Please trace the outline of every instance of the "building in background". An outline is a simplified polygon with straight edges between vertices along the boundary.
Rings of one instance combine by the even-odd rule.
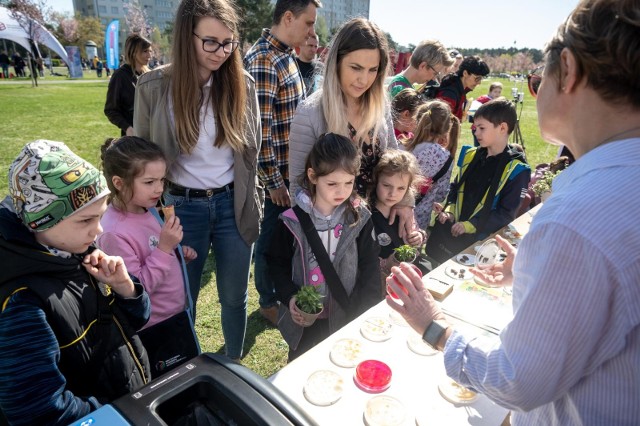
[[[336,29],[340,27],[342,23],[354,17],[362,17],[369,18],[370,2],[369,0],[321,0],[323,7],[318,9],[318,15],[323,17],[325,19],[327,28],[330,33],[332,29]]]
[[[119,37],[120,43],[120,52],[124,52],[123,49],[124,42],[130,31],[126,24],[125,15],[126,15],[125,2],[118,0],[73,0],[74,12],[79,12],[82,16],[98,17],[105,28],[112,20],[116,19],[120,20],[120,32]],[[162,33],[167,26],[171,26],[180,0],[139,0],[139,4],[143,8],[148,20],[149,25],[152,27],[157,26]]]

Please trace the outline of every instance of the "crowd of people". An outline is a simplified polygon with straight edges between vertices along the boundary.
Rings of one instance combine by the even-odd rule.
[[[103,143],[100,171],[59,142],[40,140],[26,144],[9,168],[9,195],[0,205],[0,252],[4,274],[0,281],[0,417],[10,424],[67,424],[136,389],[188,359],[175,357],[167,364],[158,353],[173,342],[180,354],[200,351],[193,325],[205,261],[213,254],[226,356],[239,363],[244,354],[249,280],[252,258],[261,316],[280,330],[292,361],[382,299],[388,284],[401,301],[385,298],[433,348],[443,351],[447,375],[512,410],[512,424],[640,424],[640,235],[628,214],[640,205],[632,195],[636,176],[640,179],[640,92],[635,82],[640,70],[640,13],[633,0],[581,0],[546,48],[544,71],[529,75],[529,88],[536,99],[541,133],[550,143],[563,144],[577,161],[554,182],[553,194],[538,213],[518,251],[498,237],[507,259],[489,268],[471,271],[486,282],[513,286],[514,318],[497,338],[473,338],[451,326],[411,265],[389,262],[395,248],[406,245],[417,248],[433,267],[510,223],[525,204],[532,172],[521,149],[508,143],[518,119],[512,102],[500,96],[502,87],[495,84],[472,111],[475,145],[460,142],[460,128],[471,106],[466,97],[491,71],[481,58],[447,50],[439,40],[419,42],[407,68],[386,82],[390,49],[384,32],[368,18],[351,18],[337,30],[321,62],[316,57],[318,0],[277,0],[272,23],[246,53],[239,50],[240,16],[231,0],[180,0],[173,32],[172,63],[149,70],[152,43],[135,33],[126,39],[124,64],[111,77],[103,112],[122,134]],[[299,290],[312,286],[320,296],[321,309],[314,323],[302,315],[298,304]]]

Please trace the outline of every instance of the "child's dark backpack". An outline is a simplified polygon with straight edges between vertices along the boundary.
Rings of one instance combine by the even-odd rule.
[[[437,82],[429,81],[422,86],[418,91],[418,93],[424,101],[428,101],[432,100],[436,98],[436,94],[440,86]]]

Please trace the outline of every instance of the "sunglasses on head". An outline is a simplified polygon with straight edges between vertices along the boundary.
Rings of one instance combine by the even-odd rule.
[[[528,83],[528,87],[531,94],[534,98],[537,98],[538,91],[542,80],[542,74],[544,70],[544,66],[540,66],[531,72],[527,77]]]

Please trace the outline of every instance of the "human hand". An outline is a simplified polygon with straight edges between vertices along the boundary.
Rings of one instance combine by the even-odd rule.
[[[131,126],[129,126],[126,130],[125,134],[127,135],[125,136],[135,136],[134,128]]]
[[[279,188],[275,189],[269,189],[269,193],[271,200],[276,206],[285,207],[290,207],[291,205],[289,191],[284,185]]]
[[[397,215],[399,219],[399,237],[403,239],[417,228],[414,216],[414,211],[413,207],[405,206],[400,206],[396,205],[391,208],[389,216],[389,225],[392,225],[394,222]]]
[[[175,250],[178,244],[182,241],[183,235],[183,229],[177,216],[171,216],[164,224],[161,230],[159,239],[158,248],[164,252],[170,254]]]
[[[432,208],[434,212],[438,214],[442,212],[444,208],[444,206],[440,203],[434,202]]]
[[[182,245],[183,256],[185,261],[185,263],[189,263],[191,261],[196,259],[198,255],[196,251],[192,248],[189,246]]]
[[[94,250],[92,253],[87,255],[83,260],[83,266],[87,272],[99,281],[110,286],[114,292],[123,297],[135,297],[135,291],[134,285],[127,271],[126,267],[122,258],[118,256],[109,256],[100,250]]]
[[[466,233],[466,230],[463,223],[462,222],[458,222],[454,224],[453,224],[451,229],[451,233],[453,237],[457,237]]]
[[[401,315],[415,331],[422,335],[433,319],[445,319],[444,315],[429,291],[425,287],[419,274],[412,268],[410,264],[404,262],[398,267],[391,267],[393,277],[387,277],[386,282],[392,289],[403,303],[403,306],[395,301],[388,294],[386,297],[387,304]],[[395,278],[399,280],[405,291],[395,282]]]
[[[471,273],[486,283],[497,286],[504,286],[511,285],[513,281],[513,264],[517,251],[507,240],[498,235],[495,238],[500,247],[507,255],[503,261],[484,267],[478,268],[474,267],[469,269]]]
[[[424,243],[423,240],[423,234],[419,231],[412,231],[405,240],[405,243],[412,246],[413,247],[419,247]]]
[[[452,213],[443,211],[438,214],[438,221],[442,224],[443,224],[448,221],[454,221],[454,216]]]
[[[296,297],[294,296],[290,299],[289,304],[289,309],[294,323],[303,327],[307,327],[309,326],[301,314],[299,309],[296,304]]]

